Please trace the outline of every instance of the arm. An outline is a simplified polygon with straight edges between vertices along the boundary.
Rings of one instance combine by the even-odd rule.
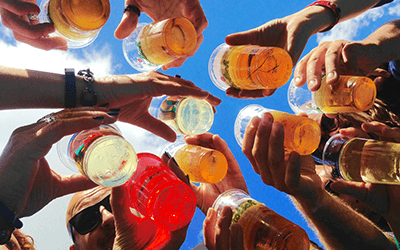
[[[125,122],[144,128],[155,134],[164,138],[170,141],[174,141],[176,137],[175,132],[165,124],[151,116],[148,112],[149,106],[153,97],[160,96],[164,94],[172,96],[190,96],[195,98],[206,99],[214,106],[219,105],[220,99],[215,97],[195,86],[192,82],[182,79],[168,76],[158,72],[154,71],[139,74],[106,76],[96,78],[92,85],[98,95],[98,104],[121,110],[119,120]],[[27,108],[60,108],[64,107],[65,82],[64,75],[30,70],[5,67],[0,67],[0,83],[2,90],[0,97],[0,109]],[[77,105],[79,105],[79,96],[87,85],[81,76],[77,76],[76,81]]]
[[[306,81],[310,90],[314,91],[319,88],[321,81],[321,74],[324,73],[327,75],[327,84],[334,84],[339,79],[339,75],[343,74],[352,75],[367,75],[371,73],[383,63],[400,58],[400,48],[397,46],[400,41],[400,20],[396,19],[383,25],[362,41],[354,42],[339,40],[331,42],[326,42],[322,43],[299,61],[294,73],[295,85],[302,86]]]
[[[304,214],[308,220],[314,227],[321,239],[329,249],[392,249],[396,249],[395,244],[388,239],[383,233],[366,218],[345,204],[340,200],[328,194],[324,187],[321,177],[317,174],[315,165],[311,156],[299,156],[297,152],[292,152],[285,156],[283,144],[284,133],[283,126],[279,123],[273,121],[273,117],[267,113],[261,119],[255,116],[246,129],[242,149],[254,168],[265,184],[272,186],[292,196],[297,206]]]
[[[66,40],[59,37],[50,37],[49,34],[55,31],[54,25],[49,23],[39,24],[39,21],[35,20],[29,20],[27,16],[29,14],[39,14],[40,10],[36,0],[0,0],[0,12],[2,23],[6,27],[12,30],[14,37],[17,41],[23,42],[35,47],[46,50],[54,49],[67,50]]]
[[[325,29],[332,25],[335,21],[332,11],[324,7],[318,6],[309,6],[291,15],[270,21],[254,29],[229,35],[225,39],[226,43],[230,45],[241,45],[250,44],[264,46],[272,46],[285,49],[291,57],[295,66],[309,38],[320,31]],[[379,0],[368,0],[364,1],[360,0],[333,0],[339,7],[341,11],[341,15],[340,22],[350,19],[364,12],[374,6]],[[258,98],[271,95],[275,92],[272,90],[255,90],[251,91],[229,88],[226,93],[230,96],[241,98]],[[305,78],[300,80],[302,86],[305,82]]]
[[[332,196],[326,192],[324,192],[318,203],[311,206],[303,201],[299,200],[294,197],[291,197],[292,201],[303,214],[307,220],[312,226],[323,244],[329,249],[397,249],[395,243],[391,237],[387,237],[383,232],[370,221],[362,215],[351,208],[338,198]]]

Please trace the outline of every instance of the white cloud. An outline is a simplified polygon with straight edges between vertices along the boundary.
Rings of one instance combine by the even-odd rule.
[[[383,7],[371,9],[356,17],[338,24],[330,31],[326,33],[317,33],[317,43],[321,43],[325,41],[332,41],[341,39],[348,40],[353,40],[358,34],[361,28],[369,26],[371,21],[375,22],[377,20],[383,17],[385,11]]]
[[[388,10],[389,15],[400,16],[400,1],[398,0],[397,0],[393,2],[397,4],[392,7],[389,7]]]
[[[17,42],[16,45],[9,44],[5,41],[0,39],[0,51],[2,51],[2,55],[0,58],[0,65],[19,68],[25,68],[42,71],[57,73],[63,73],[65,67],[72,67],[76,69],[83,69],[89,67],[95,74],[97,76],[109,75],[113,73],[112,62],[112,54],[108,46],[104,46],[101,50],[98,51],[94,49],[85,49],[81,56],[75,52],[67,51],[56,51],[58,50],[45,51],[29,46],[29,45]]]

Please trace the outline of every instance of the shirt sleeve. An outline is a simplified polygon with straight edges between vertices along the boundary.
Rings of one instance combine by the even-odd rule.
[[[393,2],[393,0],[381,0],[381,1],[377,3],[374,7],[374,8],[377,7],[384,5],[388,3]]]

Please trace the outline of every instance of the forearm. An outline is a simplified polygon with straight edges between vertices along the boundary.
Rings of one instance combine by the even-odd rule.
[[[383,55],[384,60],[383,62],[400,59],[400,19],[396,19],[386,23],[372,33],[366,38],[361,42],[368,44],[375,44],[379,46]]]
[[[345,250],[354,249],[397,249],[395,243],[387,238],[385,234],[370,221],[366,218],[345,204],[338,198],[332,196],[325,191],[318,204],[310,205],[302,201],[297,200],[293,198],[292,199],[297,208],[301,211],[312,226],[327,249],[332,249],[337,250],[341,249]]]
[[[325,7],[319,6],[311,6],[307,7],[292,15],[295,19],[300,20],[306,20],[308,28],[312,30],[311,34],[315,34],[322,30],[326,29],[336,21],[332,12],[332,11]],[[336,3],[339,7],[341,11],[341,16],[339,22],[345,21],[355,17],[361,14],[376,5],[380,0],[334,0],[330,2]]]
[[[0,93],[0,110],[11,109],[34,108],[64,108],[65,94],[65,84],[64,74],[58,74],[38,71],[0,66],[0,83],[2,91]],[[76,80],[77,106],[80,106],[79,99],[80,95],[87,85],[80,76],[76,76]],[[102,102],[104,98],[101,93],[103,92],[101,85],[94,83],[94,88],[98,93],[98,103]]]

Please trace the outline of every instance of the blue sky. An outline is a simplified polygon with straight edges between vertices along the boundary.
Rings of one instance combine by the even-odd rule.
[[[304,228],[312,240],[317,241],[313,232],[285,194],[263,184],[259,176],[255,174],[251,166],[234,139],[233,126],[237,113],[245,106],[254,103],[273,109],[293,113],[290,109],[286,99],[287,85],[277,90],[273,96],[255,100],[242,100],[226,97],[225,93],[214,86],[208,75],[208,59],[214,49],[224,41],[225,35],[254,28],[270,20],[288,15],[300,10],[312,2],[303,0],[291,1],[283,1],[273,0],[267,1],[255,0],[241,1],[237,0],[225,1],[200,0],[209,23],[208,27],[204,32],[204,40],[196,54],[187,60],[182,67],[163,72],[170,75],[180,74],[182,78],[190,80],[203,89],[207,90],[222,99],[221,105],[217,107],[214,123],[210,131],[221,136],[229,145],[241,167],[252,197],[257,200],[264,203],[273,210]],[[126,62],[122,52],[122,41],[115,39],[113,33],[121,18],[124,5],[122,0],[111,0],[111,16],[95,42],[86,48],[64,52],[56,51],[42,51],[20,43],[16,43],[10,31],[0,24],[0,49],[2,53],[0,60],[0,65],[62,73],[65,67],[72,67],[77,70],[89,67],[98,76],[113,74],[131,74],[138,73]],[[23,231],[33,236],[38,249],[67,249],[71,243],[65,226],[64,217],[69,196],[54,201],[32,217],[23,219],[24,225]],[[345,39],[350,40],[361,40],[384,23],[400,16],[400,0],[396,1],[383,7],[369,11],[354,19],[341,23],[329,32],[311,37],[303,53],[307,53],[319,43],[325,40]],[[11,133],[15,128],[32,123],[53,110],[34,110],[1,111],[0,116],[1,125],[0,138],[0,149],[4,148]],[[149,133],[128,124],[118,123],[124,136],[129,140],[138,152],[151,152],[158,153],[165,141],[157,138],[149,140]],[[204,216],[198,209],[189,229],[186,241],[181,249],[190,249],[202,241],[202,223]],[[68,174],[73,173],[61,164],[54,147],[46,158],[54,170],[62,174]],[[151,22],[148,17],[142,13],[139,22]]]

